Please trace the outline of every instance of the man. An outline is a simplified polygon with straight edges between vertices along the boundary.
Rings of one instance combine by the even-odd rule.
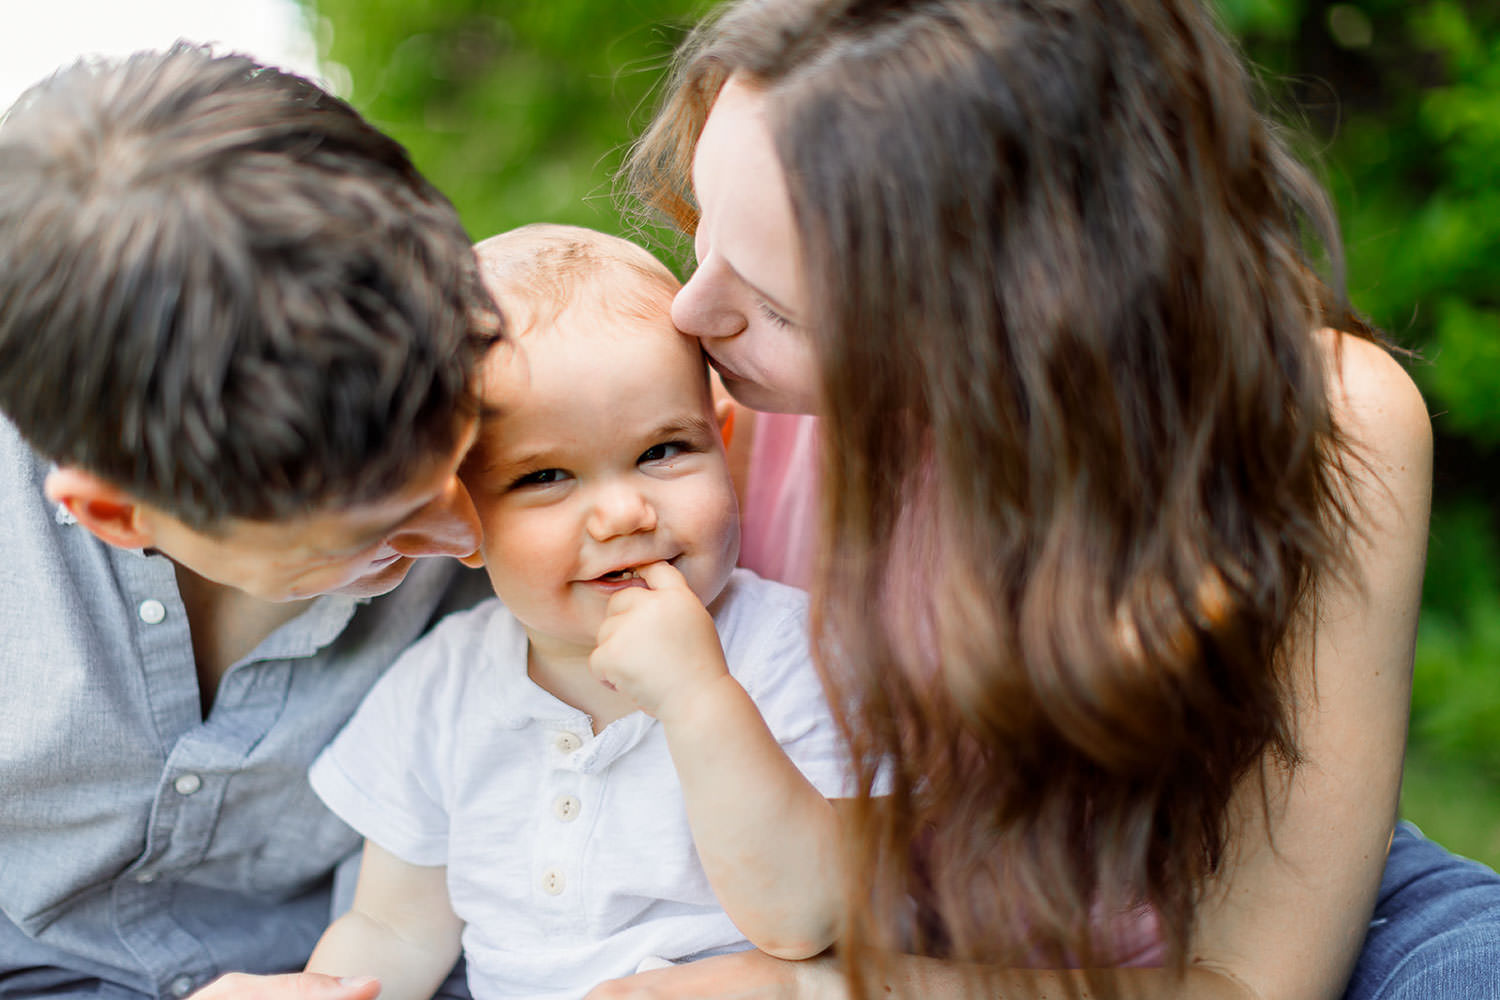
[[[417,174],[401,148],[310,82],[250,62],[184,47],[71,69],[25,94],[0,126],[0,532],[0,965],[0,996],[184,997],[226,972],[299,969],[328,919],[330,872],[359,839],[320,805],[304,779],[307,765],[393,658],[443,612],[483,594],[483,579],[467,594],[456,561],[421,556],[472,557],[480,541],[474,509],[455,474],[477,423],[471,380],[502,322],[479,281],[469,241],[450,204]]]

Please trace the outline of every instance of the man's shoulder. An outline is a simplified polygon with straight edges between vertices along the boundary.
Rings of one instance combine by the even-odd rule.
[[[40,508],[53,506],[43,492],[43,484],[51,463],[36,453],[7,417],[0,413],[0,500],[12,513],[18,508]]]

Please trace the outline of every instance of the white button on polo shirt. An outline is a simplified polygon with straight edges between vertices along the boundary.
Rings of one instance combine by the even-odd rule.
[[[543,872],[541,883],[542,890],[552,896],[560,895],[565,889],[566,881],[563,873],[559,869],[553,868]]]
[[[202,779],[196,774],[189,773],[181,775],[174,780],[173,787],[180,795],[189,796],[197,792],[202,786]]]
[[[147,599],[138,606],[138,614],[141,620],[147,624],[157,624],[163,621],[166,615],[165,605],[160,601],[155,599]]]
[[[564,731],[557,734],[554,741],[554,745],[558,752],[566,754],[574,752],[582,746],[582,740],[573,733]]]
[[[571,822],[577,818],[581,810],[581,802],[576,796],[564,794],[555,799],[553,806],[554,813],[557,819],[563,822]]]

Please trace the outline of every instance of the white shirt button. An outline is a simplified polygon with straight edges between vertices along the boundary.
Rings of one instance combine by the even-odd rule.
[[[166,615],[165,605],[160,601],[155,599],[147,599],[138,606],[138,614],[141,620],[147,624],[157,624],[163,621]]]
[[[541,887],[547,894],[555,896],[561,894],[565,888],[565,876],[559,869],[553,868],[544,872],[541,881]]]
[[[176,997],[181,998],[185,997],[194,990],[194,981],[192,977],[187,975],[183,975],[176,978],[170,983],[169,988],[170,992]]]
[[[142,884],[148,884],[155,881],[159,875],[156,872],[148,870],[135,873],[134,878],[136,882]]]
[[[571,822],[577,818],[581,810],[581,801],[575,796],[565,794],[558,797],[553,804],[554,813],[558,820],[565,822]]]
[[[202,786],[202,780],[198,775],[189,773],[181,775],[174,780],[173,787],[180,795],[189,796],[197,792]]]
[[[567,754],[575,751],[581,747],[582,741],[578,736],[570,732],[561,732],[557,734],[554,743],[555,747],[561,753]]]

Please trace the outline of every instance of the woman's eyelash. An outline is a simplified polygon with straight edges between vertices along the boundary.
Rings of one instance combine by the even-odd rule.
[[[779,326],[788,328],[794,325],[791,320],[779,312],[767,303],[763,301],[759,301],[758,305],[760,310],[767,319]]]

